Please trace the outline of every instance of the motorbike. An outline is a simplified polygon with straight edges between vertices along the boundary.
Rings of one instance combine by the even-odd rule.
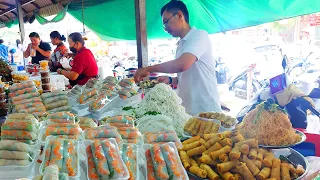
[[[216,73],[217,83],[219,84],[223,84],[227,83],[230,78],[229,77],[229,70],[226,64],[226,63],[223,62],[221,57],[219,57],[216,61],[215,69]]]

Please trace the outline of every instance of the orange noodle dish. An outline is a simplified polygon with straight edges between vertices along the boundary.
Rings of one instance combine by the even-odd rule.
[[[246,138],[256,138],[261,145],[276,146],[290,145],[299,142],[301,139],[300,135],[296,134],[295,130],[293,128],[286,111],[282,109],[279,105],[275,104],[271,99],[267,101],[262,103],[258,105],[244,117],[243,121],[238,127],[242,135]]]

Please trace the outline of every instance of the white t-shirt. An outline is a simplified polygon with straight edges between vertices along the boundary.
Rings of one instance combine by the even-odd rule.
[[[183,101],[182,105],[186,108],[188,114],[195,115],[201,112],[207,112],[212,111],[217,112],[221,112],[221,108],[219,100],[215,70],[215,61],[213,57],[211,41],[207,32],[203,30],[198,30],[193,28],[186,34],[187,35],[178,42],[178,46],[176,52],[176,58],[180,57],[183,53],[190,53],[197,57],[197,61],[187,70],[183,72],[177,74],[178,82],[178,86],[177,90],[178,94],[182,99]]]

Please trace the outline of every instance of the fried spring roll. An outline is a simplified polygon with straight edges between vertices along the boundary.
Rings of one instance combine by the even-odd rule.
[[[233,160],[235,161],[230,161],[218,164],[217,167],[218,171],[223,172],[223,173],[227,172],[231,169],[235,167],[236,167],[236,165],[240,162],[237,160]]]
[[[240,146],[240,152],[244,155],[248,155],[250,151],[249,146],[246,144],[244,144]]]
[[[211,152],[210,154],[213,160],[219,159],[218,158],[219,156],[223,154],[229,154],[227,153],[231,152],[231,148],[230,146],[226,146],[218,150]]]
[[[244,137],[240,134],[236,134],[238,135],[231,137],[232,141],[237,144],[239,142],[245,141]],[[241,143],[240,145],[242,145]]]
[[[268,180],[278,180],[275,178],[268,178],[270,179],[265,179]]]
[[[207,172],[207,176],[209,179],[210,180],[219,180],[219,175],[212,170],[211,167],[205,164],[201,164],[200,167],[202,169],[206,171]]]
[[[245,180],[255,180],[254,176],[253,175],[248,168],[245,163],[240,162],[240,163],[237,164],[236,168],[238,169],[240,174],[242,175]]]
[[[187,155],[190,157],[193,156],[200,155],[207,150],[206,149],[204,146],[200,146],[195,148],[194,148],[187,151]]]
[[[219,156],[219,160],[224,163],[225,162],[229,161],[229,158],[227,154],[223,154]]]
[[[266,153],[262,162],[264,166],[268,167],[272,167],[272,162],[274,158],[274,157],[273,153],[269,152],[267,153]]]
[[[267,167],[264,167],[259,173],[257,176],[257,179],[260,180],[266,180],[268,177],[269,179],[269,177],[271,173],[271,168]]]
[[[191,133],[193,135],[198,135],[199,129],[202,121],[201,120],[197,120],[194,127],[192,128]]]
[[[204,140],[208,141],[209,140],[213,138],[222,137],[220,136],[224,137],[223,134],[219,133],[213,133],[209,134],[204,134],[203,136]]]
[[[194,127],[198,121],[198,119],[197,118],[193,118],[188,121],[191,121],[189,127],[184,128],[185,131],[191,134],[191,132]]]
[[[208,141],[207,141],[205,146],[207,149],[214,145],[216,143],[222,140],[223,139],[223,135],[222,134],[218,134],[218,135],[212,138]]]
[[[242,176],[238,173],[236,173],[235,175],[234,173],[235,180],[244,180]]]
[[[305,172],[305,168],[304,170],[303,166],[299,165],[297,165],[297,169],[296,167],[295,173],[299,176],[303,175]]]
[[[199,162],[202,163],[207,164],[213,166],[217,165],[219,162],[216,161],[211,158],[212,157],[206,154],[204,154],[199,158]]]
[[[289,165],[286,163],[281,163],[280,168],[281,166],[281,180],[291,180],[290,174],[289,171]]]
[[[257,159],[260,161],[262,161],[264,158],[265,150],[263,149],[258,149]]]
[[[191,167],[194,166],[200,167],[199,166],[199,165],[195,159],[191,157],[190,158]],[[190,168],[189,167],[189,169],[190,169]]]
[[[192,143],[196,141],[200,140],[200,136],[195,136],[191,138],[182,142],[183,145]]]
[[[223,132],[222,133],[225,138],[230,138],[232,133],[231,131],[225,131]]]
[[[193,142],[189,144],[184,144],[182,150],[187,151],[195,148],[201,146],[200,140]]]
[[[206,142],[205,140],[201,138],[200,140],[199,140],[201,145],[205,146]]]
[[[258,155],[257,149],[251,149],[249,153],[249,156],[247,156],[251,159],[257,159],[257,153]]]
[[[216,143],[204,152],[203,153],[203,154],[207,154],[208,155],[212,152],[218,150],[222,148],[222,145],[220,143]]]
[[[206,170],[199,168],[201,167],[195,166],[193,166],[189,168],[189,171],[193,174],[201,178],[206,178],[207,177],[207,173]]]
[[[189,157],[185,151],[181,151],[179,152],[182,163],[185,169],[188,170],[191,166],[191,165]]]
[[[280,167],[281,163],[280,159],[274,158],[272,164],[271,174],[270,178],[274,178],[278,180],[281,180],[280,171]]]
[[[234,145],[237,146],[241,146],[242,144],[246,144],[251,148],[258,148],[258,141],[254,138],[245,140],[240,141],[236,141],[238,142]]]
[[[253,175],[254,176],[256,176],[259,172],[259,170],[253,163],[246,155],[243,155],[242,160],[245,164],[246,162],[246,165],[250,171]]]
[[[235,177],[233,176],[234,175],[229,172],[224,172],[226,173],[220,172],[219,173],[223,180],[235,180]]]
[[[232,146],[233,143],[231,139],[230,138],[226,138],[222,140],[219,142],[222,146],[228,146],[226,145]]]
[[[241,154],[239,146],[235,146],[231,151],[229,154],[230,161],[231,160],[236,160],[240,158]]]

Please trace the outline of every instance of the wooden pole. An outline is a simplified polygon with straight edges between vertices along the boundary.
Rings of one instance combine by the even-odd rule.
[[[17,13],[18,17],[17,17],[19,22],[19,26],[21,41],[21,43],[24,43],[25,35],[24,23],[23,16],[23,12],[21,2],[20,0],[16,0],[16,5]]]
[[[145,0],[134,0],[135,2],[135,7],[136,27],[136,37],[137,47],[138,63],[138,67],[140,68],[148,66],[148,48],[147,37],[146,18],[146,5]]]

